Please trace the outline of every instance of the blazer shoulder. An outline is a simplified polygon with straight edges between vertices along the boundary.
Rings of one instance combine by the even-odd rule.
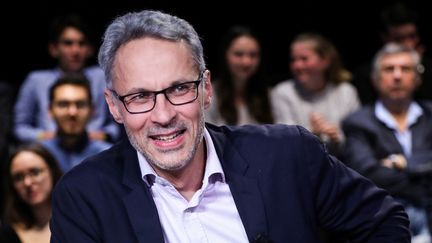
[[[67,183],[72,182],[72,183],[79,182],[81,185],[94,180],[99,176],[105,174],[119,174],[122,170],[122,166],[119,162],[123,161],[119,157],[122,153],[121,145],[117,144],[109,148],[87,158],[81,163],[74,167],[69,171],[61,178],[60,183],[67,182]]]
[[[25,79],[25,82],[29,82],[29,81],[33,82],[37,81],[42,82],[46,82],[47,79],[54,79],[57,77],[58,73],[59,72],[55,70],[46,69],[42,70],[35,70],[28,73]]]
[[[343,121],[343,125],[356,125],[360,124],[373,120],[372,118],[374,117],[374,108],[371,106],[365,106],[347,116]]]
[[[419,104],[427,115],[432,116],[432,101],[427,100],[423,100],[418,102]]]
[[[216,140],[220,140],[222,137],[234,145],[248,146],[251,148],[256,148],[257,150],[264,149],[268,150],[270,146],[274,149],[289,146],[296,146],[304,141],[309,140],[319,141],[316,136],[303,127],[302,126],[281,124],[268,124],[264,125],[254,125],[232,126],[214,126],[212,125],[208,126],[210,132]]]

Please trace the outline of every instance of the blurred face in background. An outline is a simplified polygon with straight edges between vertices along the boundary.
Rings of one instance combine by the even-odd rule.
[[[47,164],[43,158],[34,152],[28,151],[19,152],[12,160],[10,171],[14,187],[18,195],[23,201],[31,206],[37,206],[44,203],[49,203],[51,192],[53,188],[53,181],[51,172]]]
[[[53,118],[56,122],[58,129],[62,134],[67,135],[80,135],[85,132],[86,125],[91,116],[92,111],[91,106],[91,102],[87,92],[86,88],[76,85],[66,84],[57,87],[54,92],[54,96],[50,108],[50,113]]]
[[[329,65],[329,59],[322,57],[316,52],[314,47],[315,43],[311,41],[300,41],[294,42],[291,46],[291,61],[290,65],[291,71],[295,78],[303,88],[309,91],[317,91],[323,89],[325,86],[326,82],[324,74]]]
[[[412,23],[408,23],[406,24],[391,26],[387,29],[387,33],[386,40],[388,42],[394,42],[405,46],[412,49],[416,49],[420,42],[420,39],[418,34],[416,25]]]
[[[260,54],[260,48],[259,44],[255,38],[248,36],[240,36],[232,41],[232,42],[226,53],[226,58],[229,70],[231,74],[234,81],[242,84],[255,74],[260,64],[261,55]]]
[[[377,89],[380,94],[381,98],[388,100],[397,101],[406,101],[411,99],[413,93],[420,82],[417,72],[415,68],[415,63],[412,57],[409,53],[398,53],[386,55],[382,58],[380,67],[378,80],[375,80],[374,83]]]
[[[49,44],[49,50],[52,57],[57,59],[59,63],[61,69],[65,72],[76,72],[82,70],[87,60],[92,54],[93,50],[90,44],[87,40],[85,35],[77,29],[72,27],[67,27],[63,32],[56,43]]]

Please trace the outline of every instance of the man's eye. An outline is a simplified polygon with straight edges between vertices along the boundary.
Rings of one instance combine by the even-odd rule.
[[[57,107],[64,108],[69,106],[69,102],[65,101],[58,101],[56,104]]]
[[[173,86],[173,87],[166,91],[169,93],[172,94],[183,94],[188,92],[191,88],[193,84],[189,83],[184,83],[186,84],[181,84]]]
[[[129,96],[125,101],[129,103],[132,102],[140,102],[147,101],[152,99],[152,93],[143,92],[133,95]]]
[[[38,176],[42,171],[41,169],[37,168],[33,168],[29,170],[29,174],[32,176]]]
[[[394,67],[392,66],[387,66],[389,67],[384,67],[383,70],[385,72],[393,72],[394,71]]]
[[[175,91],[179,92],[186,91],[189,89],[189,85],[187,84],[179,84],[181,85],[177,85],[175,88]]]

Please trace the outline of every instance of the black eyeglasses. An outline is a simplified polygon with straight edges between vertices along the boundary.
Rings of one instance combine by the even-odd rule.
[[[25,179],[28,175],[32,180],[34,182],[40,182],[42,179],[43,172],[47,170],[47,168],[43,168],[33,167],[35,168],[31,168],[26,172],[20,172],[13,175],[12,174],[12,179],[15,184],[19,184],[24,182]]]
[[[148,112],[152,110],[155,106],[156,102],[156,98],[158,94],[164,94],[165,98],[173,105],[182,105],[193,102],[197,99],[198,95],[198,87],[203,77],[203,73],[201,73],[200,77],[195,81],[184,82],[179,84],[174,85],[159,91],[146,91],[138,92],[121,96],[117,94],[115,90],[109,89],[123,104],[127,111],[132,114],[136,114]]]

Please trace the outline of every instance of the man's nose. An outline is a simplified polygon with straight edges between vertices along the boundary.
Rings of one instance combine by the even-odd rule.
[[[71,115],[76,115],[78,112],[78,108],[76,104],[70,104],[67,109],[68,114]]]
[[[174,105],[170,103],[170,102],[163,93],[161,93],[155,97],[155,105],[152,111],[151,112],[151,118],[153,122],[163,125],[169,124],[174,118],[176,115],[176,111]]]
[[[400,77],[401,79],[402,73],[402,69],[400,67],[396,67],[395,69],[394,67],[393,74],[394,77],[399,79]]]

